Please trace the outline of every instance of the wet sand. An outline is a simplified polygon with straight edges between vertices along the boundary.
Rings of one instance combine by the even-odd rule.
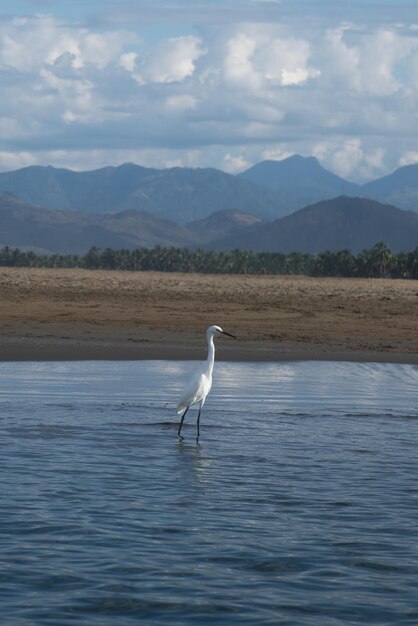
[[[345,279],[265,276],[223,276],[149,272],[141,273],[55,269],[0,268],[0,360],[149,359],[201,359],[206,353],[205,329],[213,323],[237,335],[237,340],[220,337],[217,341],[217,359],[268,361],[303,359],[418,363],[418,281],[380,279]]]

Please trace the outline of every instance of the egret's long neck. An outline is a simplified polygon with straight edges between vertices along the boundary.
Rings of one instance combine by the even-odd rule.
[[[214,363],[215,353],[215,349],[213,335],[208,336],[208,348],[207,367],[207,371],[208,375],[211,375],[213,369]]]

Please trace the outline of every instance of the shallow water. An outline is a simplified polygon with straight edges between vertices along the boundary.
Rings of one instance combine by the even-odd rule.
[[[418,420],[418,367],[398,365],[312,362],[265,364],[216,363],[214,387],[202,413],[200,446],[195,443],[196,411],[187,413],[183,443],[176,438],[178,419],[174,411],[175,400],[194,363],[152,362],[0,363],[0,598],[3,624],[52,624],[124,625],[129,624],[272,624],[322,626],[342,624],[418,624],[418,531],[417,436]]]

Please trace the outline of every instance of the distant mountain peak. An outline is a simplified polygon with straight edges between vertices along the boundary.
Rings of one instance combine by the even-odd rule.
[[[256,173],[260,176],[266,177],[270,175],[275,175],[280,177],[289,176],[299,177],[307,172],[314,176],[320,173],[325,174],[330,178],[342,180],[340,177],[325,169],[320,163],[316,157],[312,156],[306,157],[296,154],[281,160],[274,160],[272,159],[261,161],[239,175],[249,179]]]
[[[290,206],[294,210],[321,200],[328,199],[344,194],[354,196],[360,195],[360,187],[334,174],[323,167],[314,156],[304,157],[300,155],[294,155],[280,161],[268,160],[255,165],[239,175],[239,176],[259,185],[286,194]]]
[[[316,157],[311,155],[306,157],[302,155],[298,154],[294,154],[282,160],[281,162],[289,162],[303,164],[307,164],[305,163],[320,165],[319,161]]]
[[[140,165],[130,162],[125,162],[117,166],[109,166],[101,169],[108,169],[128,170],[130,171],[152,169],[154,168],[148,168],[144,166]]]

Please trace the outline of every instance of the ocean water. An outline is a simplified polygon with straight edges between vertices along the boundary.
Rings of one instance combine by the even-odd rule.
[[[405,365],[310,362],[274,363],[216,363],[213,389],[202,412],[200,446],[195,443],[196,411],[187,413],[182,442],[177,441],[176,399],[195,362],[142,361],[133,362],[0,363],[0,593],[1,621],[8,626],[85,624],[89,626],[227,624],[330,626],[352,624],[416,625],[418,621],[418,367]]]

